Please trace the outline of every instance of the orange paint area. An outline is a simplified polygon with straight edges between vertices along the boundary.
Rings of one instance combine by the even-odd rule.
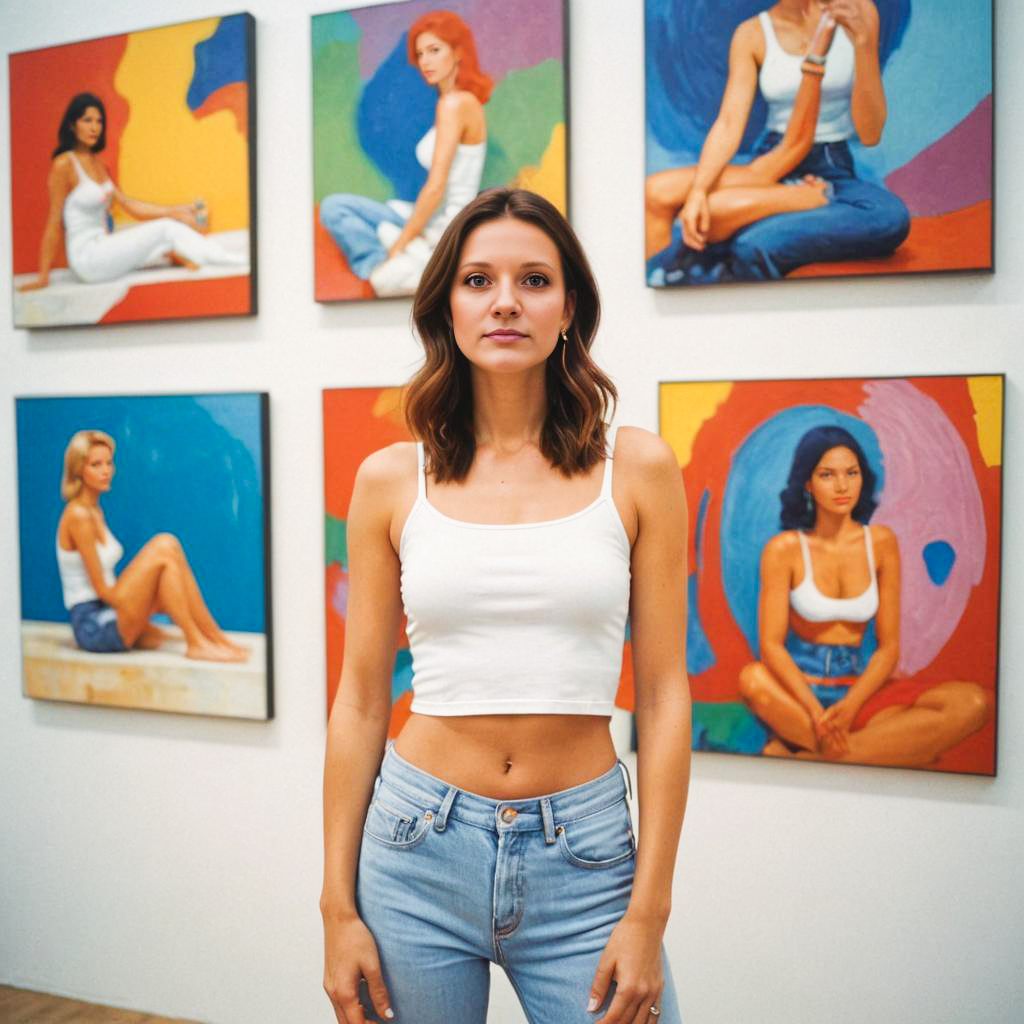
[[[179,281],[132,287],[121,302],[110,309],[100,322],[105,324],[145,320],[174,319],[225,315],[246,314],[251,311],[252,295],[252,279],[246,275],[191,281]]]
[[[246,82],[233,82],[221,87],[211,94],[194,112],[195,119],[202,119],[223,110],[227,111],[234,115],[237,130],[247,141],[249,137],[248,110],[248,88]]]

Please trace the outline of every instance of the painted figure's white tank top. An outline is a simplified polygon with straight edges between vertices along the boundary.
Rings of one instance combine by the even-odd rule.
[[[76,605],[88,601],[98,600],[98,596],[89,578],[81,555],[78,550],[64,550],[58,541],[56,545],[57,560],[65,608],[69,610]],[[114,586],[116,581],[114,569],[123,556],[125,550],[107,526],[105,542],[95,544],[104,580],[108,586]]]
[[[872,541],[869,527],[864,524],[863,529],[870,579],[867,589],[857,596],[849,598],[833,598],[821,593],[814,581],[813,568],[807,541],[803,531],[797,530],[802,552],[804,573],[801,583],[790,591],[790,603],[793,611],[809,622],[833,622],[837,621],[856,623],[867,622],[877,614],[879,603],[879,595]]]
[[[821,102],[814,139],[815,143],[844,141],[855,135],[850,109],[854,70],[854,51],[852,43],[842,27],[837,27],[828,55],[821,87]],[[765,41],[765,56],[759,75],[759,88],[769,106],[765,129],[783,134],[791,118],[795,98],[802,78],[801,67],[803,57],[785,52],[778,41],[770,15],[765,11],[758,15]]]
[[[444,231],[460,210],[478,195],[486,154],[486,141],[476,144],[458,144],[449,171],[444,195],[437,209],[424,229],[423,234],[434,246]],[[415,146],[415,155],[420,165],[429,170],[433,160],[436,142],[436,127],[431,127]]]
[[[606,460],[600,494],[594,502],[572,515],[535,523],[498,525],[464,522],[447,517],[426,500],[423,445],[418,444],[418,496],[404,526],[400,540],[401,590],[408,621],[407,631],[413,662],[413,712],[441,716],[532,713],[611,715],[619,679],[630,590],[630,545],[611,494],[612,458]],[[614,435],[608,435],[609,452],[613,451]]]
[[[66,244],[70,246],[85,236],[98,233],[106,234],[108,230],[107,215],[113,191],[113,184],[109,179],[101,185],[87,175],[73,152],[68,152],[78,180],[65,199],[63,210],[63,221],[66,234]]]

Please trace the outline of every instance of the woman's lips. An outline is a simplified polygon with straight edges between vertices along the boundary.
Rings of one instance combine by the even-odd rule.
[[[484,336],[497,341],[515,341],[526,336],[520,332],[512,330],[499,330],[490,332]]]

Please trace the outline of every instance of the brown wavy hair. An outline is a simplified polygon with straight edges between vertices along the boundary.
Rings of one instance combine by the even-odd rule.
[[[457,88],[471,92],[484,105],[490,97],[493,86],[492,78],[480,69],[473,34],[466,22],[454,12],[446,10],[435,10],[425,14],[415,21],[409,30],[407,42],[409,62],[415,67],[419,66],[416,48],[418,37],[425,32],[432,33],[449,45],[457,53],[458,61],[455,84]]]
[[[559,340],[546,365],[547,413],[541,432],[540,450],[550,463],[568,476],[586,471],[606,456],[606,420],[617,399],[616,387],[589,356],[600,317],[599,293],[590,266],[574,231],[559,211],[545,198],[522,189],[500,188],[483,192],[459,212],[439,241],[423,273],[414,299],[412,320],[425,352],[424,364],[406,387],[405,417],[412,434],[423,441],[430,471],[437,482],[465,479],[476,451],[470,365],[455,343],[450,307],[450,293],[466,238],[477,226],[506,216],[537,226],[552,240],[559,252],[566,293],[575,295],[574,317],[567,330],[568,341]]]

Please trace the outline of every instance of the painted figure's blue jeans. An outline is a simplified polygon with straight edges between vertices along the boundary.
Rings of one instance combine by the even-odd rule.
[[[378,238],[377,229],[379,224],[386,221],[401,227],[406,223],[396,212],[383,203],[361,196],[349,194],[330,194],[321,201],[319,211],[320,221],[343,251],[352,272],[364,280],[368,280],[373,269],[387,258],[387,251]]]
[[[910,219],[906,206],[897,196],[885,189],[857,178],[849,146],[844,142],[815,144],[803,162],[791,173],[790,178],[812,173],[831,182],[835,194],[827,205],[810,211],[779,214],[760,220],[736,233],[730,243],[729,269],[733,278],[739,280],[778,279],[807,263],[880,257],[891,254],[909,233]],[[754,155],[759,155],[774,147],[782,138],[778,133],[767,133],[758,144]]]
[[[806,640],[790,630],[785,641],[785,647],[799,669],[809,676],[825,679],[859,676],[863,669],[862,648],[856,645],[821,644]],[[849,694],[850,683],[836,684],[822,682],[808,684],[825,710]]]
[[[594,781],[544,797],[500,802],[459,789],[407,763],[389,745],[366,818],[358,869],[357,896],[360,915],[376,940],[396,1020],[421,1024],[485,1024],[489,992],[489,965],[492,961],[506,970],[530,1024],[591,1024],[606,1011],[610,998],[597,1013],[587,1013],[591,985],[608,938],[627,908],[634,875],[635,845],[624,779],[618,765]],[[664,986],[660,1024],[679,1024],[680,1018],[670,971],[663,950]],[[363,1002],[372,1016],[363,986]]]

